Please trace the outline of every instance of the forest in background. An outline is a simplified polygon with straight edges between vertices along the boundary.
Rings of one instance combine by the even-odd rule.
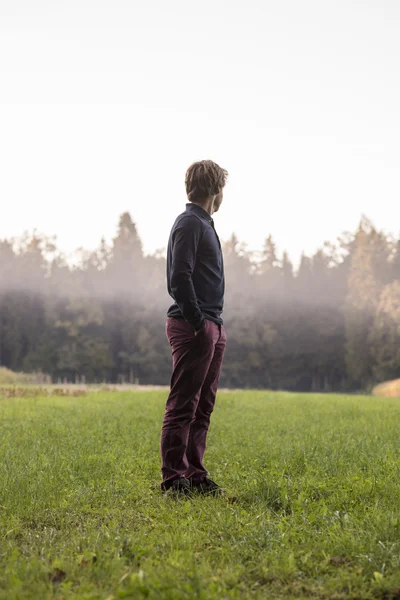
[[[400,240],[379,231],[364,217],[355,233],[344,233],[333,243],[327,242],[312,256],[303,255],[295,271],[287,252],[279,253],[271,236],[267,238],[262,252],[249,252],[235,235],[223,244],[226,278],[224,318],[228,341],[220,383],[222,387],[280,389],[304,391],[368,391],[375,383],[400,377]],[[165,334],[166,310],[172,302],[166,291],[165,260],[162,251],[145,257],[134,221],[128,212],[120,216],[117,233],[111,245],[102,240],[95,252],[81,250],[77,264],[71,266],[56,246],[54,239],[34,232],[17,239],[0,241],[0,364],[15,371],[46,373],[53,381],[168,384],[171,366],[170,350]]]

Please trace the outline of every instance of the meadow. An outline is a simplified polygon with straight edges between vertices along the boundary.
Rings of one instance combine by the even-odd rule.
[[[210,476],[226,488],[226,496],[176,499],[160,495],[159,435],[166,396],[165,391],[94,392],[78,396],[23,394],[16,396],[0,394],[0,600],[67,600],[168,599],[172,600],[285,599],[400,599],[400,399],[356,396],[312,395],[250,391],[220,393],[212,420],[207,455]]]

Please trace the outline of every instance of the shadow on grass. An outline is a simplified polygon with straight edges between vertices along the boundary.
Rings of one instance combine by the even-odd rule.
[[[274,512],[285,515],[288,515],[292,513],[290,498],[288,498],[276,484],[266,481],[259,481],[256,485],[237,497],[237,501],[239,504],[248,505],[261,504],[268,508]]]

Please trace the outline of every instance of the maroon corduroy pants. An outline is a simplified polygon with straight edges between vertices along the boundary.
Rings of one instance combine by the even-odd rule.
[[[163,485],[167,486],[180,477],[190,478],[195,481],[201,481],[207,474],[203,462],[210,419],[214,406],[226,342],[226,336],[224,327],[208,320],[202,330],[195,336],[193,329],[184,319],[168,318],[166,325],[166,334],[172,349],[173,370],[171,380],[171,386],[162,427],[161,448]]]

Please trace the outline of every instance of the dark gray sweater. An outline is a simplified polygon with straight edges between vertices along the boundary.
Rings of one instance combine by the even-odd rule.
[[[223,323],[221,315],[223,309],[225,284],[223,259],[220,241],[214,227],[213,219],[203,208],[196,204],[188,203],[185,211],[177,217],[171,231],[168,244],[167,259],[167,278],[168,292],[175,301],[168,311],[168,317],[184,318],[196,330],[202,329],[206,318],[219,324]]]

